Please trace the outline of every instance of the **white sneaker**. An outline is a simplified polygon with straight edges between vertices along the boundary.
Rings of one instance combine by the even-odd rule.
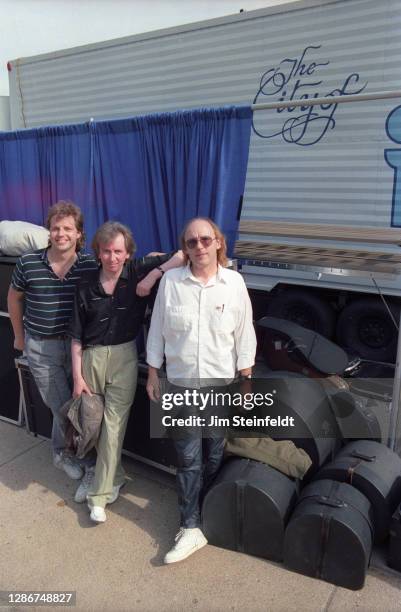
[[[202,532],[199,528],[181,528],[175,538],[175,544],[171,550],[166,555],[163,562],[166,564],[177,562],[185,559],[195,552],[203,547],[207,544],[207,540]]]
[[[106,521],[107,517],[104,508],[99,506],[90,506],[88,502],[88,506],[90,511],[90,519],[95,522],[102,523]],[[124,482],[120,485],[114,486],[112,492],[110,499],[107,503],[108,504],[114,503],[117,499],[119,495],[120,490],[125,484]]]
[[[53,458],[53,463],[55,467],[64,471],[71,479],[78,480],[82,478],[83,474],[83,470],[71,457],[67,456],[62,453],[56,453]]]
[[[77,503],[82,503],[86,501],[89,488],[93,481],[95,474],[95,466],[91,466],[86,468],[85,473],[77,490],[74,497],[74,501]]]
[[[92,506],[94,507],[89,507],[91,511],[90,514],[90,519],[95,522],[98,523],[104,523],[106,520],[106,514],[104,508],[99,506]]]

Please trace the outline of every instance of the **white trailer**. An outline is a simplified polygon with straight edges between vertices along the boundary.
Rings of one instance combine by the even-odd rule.
[[[274,103],[330,98],[314,106],[294,105],[255,112],[246,185],[241,214],[239,239],[236,249],[248,287],[254,291],[256,314],[278,314],[313,327],[365,357],[383,361],[394,360],[398,335],[389,311],[397,318],[401,290],[401,186],[401,97],[369,99],[374,92],[401,91],[401,6],[398,0],[303,0],[259,10],[9,62],[12,129],[113,118],[204,106]],[[343,104],[333,100],[367,95],[367,99]],[[382,302],[385,296],[390,310]]]

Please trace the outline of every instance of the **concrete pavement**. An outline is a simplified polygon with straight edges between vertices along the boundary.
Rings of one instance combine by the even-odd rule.
[[[364,589],[354,592],[290,572],[279,564],[214,547],[209,545],[182,563],[164,567],[162,560],[173,540],[178,524],[174,478],[168,474],[127,458],[124,463],[130,479],[116,503],[107,508],[108,521],[100,526],[91,523],[86,505],[75,504],[72,499],[77,484],[52,466],[50,442],[33,437],[22,428],[0,421],[0,590],[73,590],[77,593],[75,610],[95,611],[198,611],[316,611],[343,612],[347,610],[378,611],[401,611],[401,575],[371,568]]]

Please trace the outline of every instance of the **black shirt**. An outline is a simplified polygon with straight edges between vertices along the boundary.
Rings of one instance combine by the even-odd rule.
[[[148,257],[130,260],[125,264],[118,280],[113,295],[106,294],[100,281],[100,269],[83,274],[76,289],[74,304],[68,332],[71,337],[80,341],[84,347],[90,345],[115,345],[127,342],[136,338],[142,324],[149,296],[142,298],[136,295],[136,285],[152,270],[171,258],[172,254],[162,256]]]

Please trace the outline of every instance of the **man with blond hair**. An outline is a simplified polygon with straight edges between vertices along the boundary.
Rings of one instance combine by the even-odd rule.
[[[165,355],[168,381],[175,387],[195,389],[210,388],[211,383],[216,386],[228,384],[238,374],[245,378],[251,377],[256,349],[256,340],[252,318],[252,309],[246,286],[240,274],[227,268],[226,245],[224,237],[217,225],[208,218],[195,218],[188,222],[182,233],[181,242],[187,263],[186,267],[167,272],[161,281],[153,312],[147,345],[147,360],[149,367],[147,389],[150,399],[156,401],[160,399],[160,390],[158,372]],[[200,503],[205,491],[216,475],[223,457],[224,439],[217,435],[203,438],[199,429],[185,432],[173,439],[177,456],[177,484],[181,521],[180,529],[173,547],[166,555],[164,563],[173,563],[184,559],[208,543],[200,528]],[[193,409],[192,405],[183,407],[182,416]]]

